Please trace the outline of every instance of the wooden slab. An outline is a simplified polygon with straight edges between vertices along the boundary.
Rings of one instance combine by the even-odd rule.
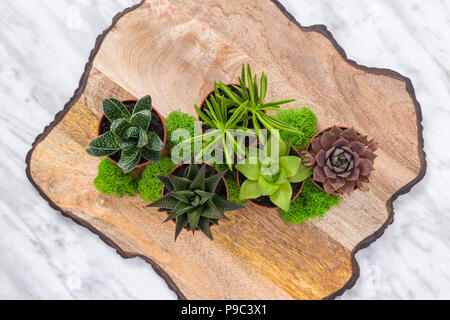
[[[346,59],[345,54],[324,26],[301,27],[277,1],[263,0],[148,0],[119,14],[113,21],[113,25],[100,36],[75,95],[37,139],[27,157],[27,173],[30,180],[54,208],[96,233],[124,257],[141,257],[153,265],[180,298],[197,299],[314,299],[333,298],[354,284],[360,272],[354,257],[356,251],[376,240],[393,220],[393,202],[399,194],[405,193],[424,176],[426,166],[423,145],[420,107],[410,80],[391,70],[368,68]],[[213,81],[218,79],[228,82],[235,80],[243,63],[251,63],[255,72],[265,71],[270,81],[268,99],[297,98],[296,106],[307,105],[317,114],[321,128],[336,124],[353,126],[381,143],[370,193],[356,192],[338,207],[333,209],[320,221],[311,221],[297,226],[284,223],[276,210],[261,210],[252,205],[228,215],[232,219],[213,229],[214,243],[200,235],[182,234],[177,242],[173,242],[173,224],[161,225],[166,215],[146,208],[140,197],[120,199],[99,194],[92,185],[100,160],[86,155],[85,149],[96,134],[96,125],[101,113],[101,101],[107,97],[126,99],[151,94],[154,102],[164,116],[177,109],[194,114],[194,108],[212,88]]]

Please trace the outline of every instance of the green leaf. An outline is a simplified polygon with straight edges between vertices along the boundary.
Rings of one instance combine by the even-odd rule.
[[[241,209],[245,207],[244,206],[227,200],[223,198],[218,195],[217,195],[213,197],[213,202],[218,209],[223,212],[224,212]]]
[[[215,196],[215,193],[207,192],[199,190],[196,190],[195,193],[201,197],[200,200],[199,205],[203,205],[205,203],[210,199]]]
[[[243,200],[250,199],[254,199],[259,197],[262,195],[262,191],[260,189],[258,181],[246,180],[245,180],[241,187],[240,195],[240,199]]]
[[[149,141],[148,140],[147,134],[145,130],[141,128],[139,128],[139,136],[137,146],[139,148],[141,148],[147,145]]]
[[[134,114],[133,115],[130,120],[130,121],[133,125],[137,126],[145,131],[147,131],[149,127],[151,119],[151,115],[150,111],[144,110]]]
[[[151,119],[152,101],[152,100],[150,96],[148,95],[142,98],[137,102],[133,111],[133,115],[134,115],[143,111],[149,111],[150,113],[150,117]]]
[[[179,235],[183,229],[184,228],[185,228],[188,222],[188,218],[187,215],[181,215],[176,218],[175,239],[175,241],[176,241]]]
[[[192,181],[194,180],[199,170],[199,166],[195,164],[190,164],[188,168],[187,169],[185,176],[188,179]]]
[[[174,189],[173,185],[170,179],[166,176],[162,176],[158,175],[157,177],[169,191],[173,191]]]
[[[127,130],[127,129],[131,127],[131,124],[125,119],[123,117],[112,122],[110,131],[117,135],[117,136],[122,137],[124,136]]]
[[[299,157],[295,156],[285,156],[279,158],[281,168],[285,170],[287,177],[291,177],[295,175],[297,172],[299,168],[301,163],[301,159]]]
[[[132,138],[138,139],[139,137],[139,128],[135,127],[131,127],[127,129],[126,133],[125,138],[129,139]]]
[[[118,100],[113,98],[109,99],[105,99],[103,102],[103,111],[105,115],[111,123],[116,120],[121,118],[125,118],[126,120],[130,120],[131,115],[124,104]]]
[[[119,143],[120,149],[124,150],[128,150],[133,149],[137,147],[137,140],[133,139],[124,139]]]
[[[287,183],[280,185],[279,189],[274,193],[270,196],[271,201],[278,207],[286,211],[290,210],[289,209],[292,196],[292,188],[289,182],[285,182]]]
[[[217,187],[220,182],[222,178],[222,177],[229,171],[225,170],[220,173],[216,174],[205,179],[205,191],[210,192],[214,192],[217,188]]]
[[[256,181],[259,179],[261,170],[261,165],[258,159],[254,157],[249,158],[249,163],[237,164],[235,166],[238,171],[239,171],[248,179]]]
[[[141,150],[141,154],[144,159],[153,163],[158,163],[160,159],[160,151],[156,151],[148,149],[147,147],[143,147]]]
[[[173,219],[174,219],[180,215],[185,213],[193,209],[193,207],[191,206],[187,206],[181,202],[178,202],[177,206],[174,210],[167,218],[163,223],[165,223]]]
[[[262,195],[267,196],[271,195],[276,191],[278,190],[279,186],[279,185],[270,182],[265,179],[264,176],[260,176],[258,181],[259,187],[261,191]]]
[[[168,209],[175,209],[179,201],[172,197],[169,194],[165,196],[148,205],[147,207],[154,207]]]
[[[188,179],[183,177],[179,177],[174,175],[170,175],[168,176],[172,183],[176,191],[177,190],[187,190],[191,184],[192,182],[192,181]]]
[[[197,228],[198,224],[201,214],[201,207],[197,207],[199,208],[194,208],[192,211],[188,212],[188,217],[190,226],[193,231]]]
[[[305,180],[313,174],[313,169],[310,169],[307,167],[302,163],[301,163],[297,172],[294,176],[288,178],[288,180],[292,183],[297,183],[301,182]]]
[[[206,165],[203,165],[192,182],[189,188],[192,190],[200,190],[204,191],[205,189],[205,181]]]
[[[205,206],[204,207],[201,215],[204,217],[214,219],[227,219],[227,218],[220,209],[217,208],[217,207],[212,200],[209,200]]]
[[[115,134],[111,132],[108,132],[98,137],[90,143],[86,152],[91,155],[95,157],[100,157],[110,155],[115,153],[120,150],[120,148],[116,138]]]
[[[198,228],[211,240],[213,240],[213,237],[210,228],[210,223],[209,219],[202,216],[199,221],[198,224]]]
[[[180,191],[174,191],[170,193],[170,197],[171,196],[180,201],[188,205],[192,204],[191,203],[191,198],[196,195],[195,194],[193,191],[189,190],[184,190]]]
[[[122,150],[122,152],[120,160],[118,164],[121,169],[126,173],[130,172],[131,171],[139,164],[141,156],[141,151],[138,149],[131,149],[129,150]]]
[[[148,142],[148,143],[146,146],[148,149],[159,152],[163,147],[163,143],[157,134],[153,132],[147,132]]]

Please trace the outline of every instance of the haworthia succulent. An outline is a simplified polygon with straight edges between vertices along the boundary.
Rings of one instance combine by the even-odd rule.
[[[158,177],[169,191],[164,197],[149,205],[149,207],[158,207],[167,210],[169,215],[165,222],[175,219],[176,223],[175,234],[175,240],[177,239],[182,229],[185,228],[194,232],[197,228],[204,233],[208,238],[213,239],[210,227],[213,224],[217,224],[219,219],[227,219],[223,212],[242,208],[242,206],[224,199],[217,194],[217,189],[224,173],[217,174],[215,170],[211,167],[204,165],[200,168],[198,164],[190,164],[180,176],[171,174],[167,177]]]
[[[118,164],[124,172],[128,172],[132,170],[144,159],[154,163],[159,162],[160,156],[160,151],[163,147],[163,143],[158,135],[154,132],[148,131],[150,126],[152,113],[152,102],[150,96],[146,96],[138,101],[135,105],[132,113],[130,113],[125,105],[117,99],[112,98],[103,100],[103,109],[105,116],[110,122],[110,131],[98,137],[88,145],[87,153],[95,157],[99,157],[112,155],[121,151],[121,157]]]

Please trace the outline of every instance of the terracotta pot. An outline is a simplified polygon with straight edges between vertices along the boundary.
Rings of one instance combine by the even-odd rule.
[[[295,201],[298,197],[302,191],[306,181],[305,179],[303,182],[299,182],[302,184],[299,190],[296,194],[292,196],[291,203]],[[279,208],[276,206],[263,206],[251,200],[253,199],[248,199],[248,201],[259,207],[264,208],[270,208],[274,209],[275,208]],[[241,187],[241,185],[239,176],[239,172],[238,170],[236,174],[238,186]],[[293,147],[290,148],[295,151],[300,158],[300,152],[299,154],[298,150]]]
[[[164,146],[166,145],[167,135],[167,130],[165,125],[164,118],[154,106],[152,106],[153,112],[154,110],[159,117],[163,125],[164,134],[163,145]],[[102,125],[105,121],[109,121],[103,113],[99,121],[98,126],[97,133],[99,137],[102,133],[101,134]],[[139,101],[135,100],[122,100],[121,102],[125,104],[131,102],[136,103]],[[140,168],[145,166],[149,164],[151,162],[146,162],[136,166],[136,168]],[[118,162],[114,160],[109,156],[107,156],[111,161],[117,165],[118,165]]]
[[[229,200],[229,192],[227,183],[224,177],[222,177],[222,180],[225,186],[226,194],[226,200]],[[171,174],[175,171],[180,167],[184,165],[188,165],[191,163],[187,162],[184,162],[186,163],[182,163],[176,166],[170,173]],[[207,163],[202,161],[201,163],[206,165],[215,169],[217,173],[221,173],[215,167]],[[164,197],[166,188],[163,185],[161,196]],[[215,225],[213,224],[210,226],[214,227]],[[174,223],[176,222],[172,220],[173,224]],[[169,217],[169,212],[168,215]]]
[[[332,126],[318,132],[310,141],[306,149],[309,153],[310,152],[312,140],[313,140],[324,133],[332,129],[335,126]],[[318,188],[325,192],[326,192],[322,186],[321,183],[319,183],[313,180],[313,176],[309,177],[309,178],[314,185]],[[347,126],[336,126],[339,128],[344,129],[348,129],[352,127]],[[340,193],[336,192],[335,192],[331,194],[339,195],[338,194]],[[361,135],[360,134],[359,132],[355,130],[357,134]],[[355,188],[356,190],[356,187]]]

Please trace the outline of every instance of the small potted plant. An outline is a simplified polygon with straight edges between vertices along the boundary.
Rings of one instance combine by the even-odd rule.
[[[162,193],[163,197],[147,206],[150,207],[157,207],[168,213],[168,218],[163,222],[174,221],[176,225],[175,230],[175,241],[183,229],[194,232],[198,230],[202,231],[207,237],[214,240],[210,229],[212,225],[217,225],[220,219],[227,219],[223,212],[235,210],[242,208],[244,206],[228,201],[228,190],[226,182],[223,176],[226,172],[219,173],[215,168],[208,164],[203,165],[185,163],[178,166],[167,176],[157,176],[164,185]]]
[[[340,126],[335,126],[326,129],[318,133],[310,142],[307,148],[307,151],[302,153],[303,163],[308,167],[314,170],[311,179],[316,186],[330,194],[349,194],[357,189],[364,191],[368,190],[367,185],[374,167],[374,161],[377,156],[375,153],[379,144],[351,128]]]
[[[87,153],[96,157],[102,157],[107,156],[115,163],[126,173],[127,173],[138,167],[144,166],[151,162],[157,163],[160,158],[160,153],[166,142],[166,129],[163,118],[159,113],[152,105],[152,101],[150,96],[146,96],[138,101],[130,100],[122,102],[113,98],[103,100],[103,109],[104,115],[101,117],[98,128],[98,137],[88,145]]]
[[[241,199],[250,199],[250,201],[258,205],[272,208],[276,206],[288,212],[290,203],[296,199],[301,192],[305,181],[312,173],[312,170],[303,165],[298,151],[288,145],[280,139],[272,135],[265,146],[263,152],[254,158],[250,157],[248,163],[236,164],[237,174],[237,182],[241,189],[240,194]],[[274,138],[278,145],[278,152],[270,151]]]

